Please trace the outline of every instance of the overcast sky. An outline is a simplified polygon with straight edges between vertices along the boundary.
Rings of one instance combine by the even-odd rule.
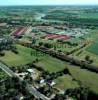
[[[94,4],[98,4],[98,0],[0,0],[0,5],[52,5],[50,4],[55,5],[70,5],[74,4],[75,5],[79,5],[77,4],[81,5],[86,4],[84,5],[89,4],[87,5],[92,4],[93,5]]]

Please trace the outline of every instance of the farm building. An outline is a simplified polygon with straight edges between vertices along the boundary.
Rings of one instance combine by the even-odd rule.
[[[65,40],[63,41],[68,40],[72,37],[65,35],[61,35],[53,34],[49,34],[45,36],[45,39],[56,40]]]
[[[22,35],[27,31],[27,27],[18,27],[15,31],[11,33],[11,36],[18,36]]]
[[[0,23],[0,27],[5,27],[7,24],[8,23]]]

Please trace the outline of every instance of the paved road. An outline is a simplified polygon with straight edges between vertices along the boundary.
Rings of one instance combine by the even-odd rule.
[[[31,85],[27,83],[27,90],[37,98],[41,98],[43,100],[51,100],[39,92]],[[16,76],[16,74],[9,68],[8,67],[8,66],[1,61],[0,62],[0,69],[1,69],[7,74],[11,77]],[[20,77],[19,79],[21,80]]]
[[[28,88],[30,93],[35,94],[36,99],[37,98],[41,98],[43,100],[51,100],[36,90],[32,85],[28,84],[27,83],[27,88]]]
[[[15,76],[15,73],[7,67],[7,65],[0,61],[0,69],[2,69],[7,75],[11,77]]]

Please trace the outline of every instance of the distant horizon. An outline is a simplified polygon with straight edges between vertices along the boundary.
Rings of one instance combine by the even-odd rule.
[[[40,6],[47,5],[45,6],[51,5],[49,6],[56,5],[61,5],[59,6],[66,5],[98,5],[98,0],[22,0],[24,1],[20,0],[0,0],[0,6]]]
[[[57,4],[52,4],[48,5],[50,4],[43,5],[39,5],[41,4],[37,5],[33,4],[35,5],[0,5],[0,6],[4,7],[2,6],[98,6],[98,4],[67,4],[61,5],[63,4],[55,5]]]

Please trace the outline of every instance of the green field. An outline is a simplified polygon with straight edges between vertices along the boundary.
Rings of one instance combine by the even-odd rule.
[[[88,19],[86,18],[94,19],[98,19],[98,13],[78,13],[79,18],[85,18]]]
[[[87,71],[89,70],[82,69],[78,67],[74,66],[67,66],[67,67],[69,70],[71,74],[71,76],[69,75],[65,75],[61,76],[56,79],[55,78],[56,85],[54,86],[63,90],[70,88],[75,88],[79,87],[80,84],[81,86],[89,88],[90,90],[98,94],[98,74],[93,72]],[[72,81],[73,77],[76,81],[77,79],[77,82],[73,80]]]
[[[97,93],[98,95],[98,74],[93,72],[91,72],[87,70],[78,68],[79,67],[69,67],[70,72],[73,77],[74,78],[83,86],[87,87],[91,90]]]
[[[98,41],[96,39],[96,42],[95,42],[87,48],[87,52],[88,51],[96,55],[98,55]]]
[[[30,63],[36,59],[37,57],[39,60],[39,62],[34,64],[38,65],[37,66],[41,67],[45,70],[49,71],[50,72],[54,72],[59,71],[64,69],[66,65],[65,64],[65,63],[57,59],[53,58],[52,57],[41,53],[36,51],[29,48],[24,47],[19,45],[16,46],[19,53],[19,54],[12,53],[11,51],[5,51],[5,56],[4,57],[0,57],[0,60],[4,61],[6,63],[11,66],[19,66],[24,65],[28,63]],[[32,51],[32,56],[31,54]]]
[[[72,76],[66,75],[59,77],[55,80],[57,84],[56,83],[56,87],[60,88],[61,89],[74,88],[78,86],[77,82],[73,81],[72,78],[76,79],[79,82],[84,86],[88,87],[95,92],[97,92],[98,94],[98,75],[95,73],[88,71],[84,69],[81,69],[75,66],[70,65],[59,60],[47,55],[42,55],[41,53],[35,54],[36,51],[29,48],[24,47],[19,45],[15,46],[17,47],[19,54],[15,54],[10,51],[5,51],[5,55],[4,57],[0,57],[0,59],[4,61],[6,63],[11,66],[19,66],[24,65],[33,61],[37,58],[39,58],[39,62],[38,63],[34,63],[38,66],[44,69],[45,70],[49,71],[50,73],[52,72],[56,72],[62,70],[67,67],[69,70]],[[31,50],[33,53],[32,57],[31,55]]]
[[[75,52],[74,55],[77,59],[80,58],[81,60],[85,60],[85,56],[89,55],[92,60],[94,61],[93,64],[96,64],[98,67],[98,30],[92,30],[91,30],[89,35],[88,33],[88,36],[86,38],[87,41],[89,41],[88,45],[84,48],[82,48],[82,49]],[[81,54],[77,55],[80,51],[82,51]]]
[[[10,51],[3,51],[5,52],[5,56],[4,57],[0,57],[0,59],[9,65],[14,66],[23,65],[33,61],[35,59],[30,55],[32,54],[30,54],[32,50],[28,48],[23,47],[19,45],[15,46],[17,47],[17,51],[20,53],[16,54]]]
[[[75,81],[73,81],[71,76],[69,75],[64,75],[62,76],[61,76],[56,79],[55,80],[56,83],[55,87],[62,89],[60,90],[65,90],[70,88],[73,89],[79,87],[78,83]]]

